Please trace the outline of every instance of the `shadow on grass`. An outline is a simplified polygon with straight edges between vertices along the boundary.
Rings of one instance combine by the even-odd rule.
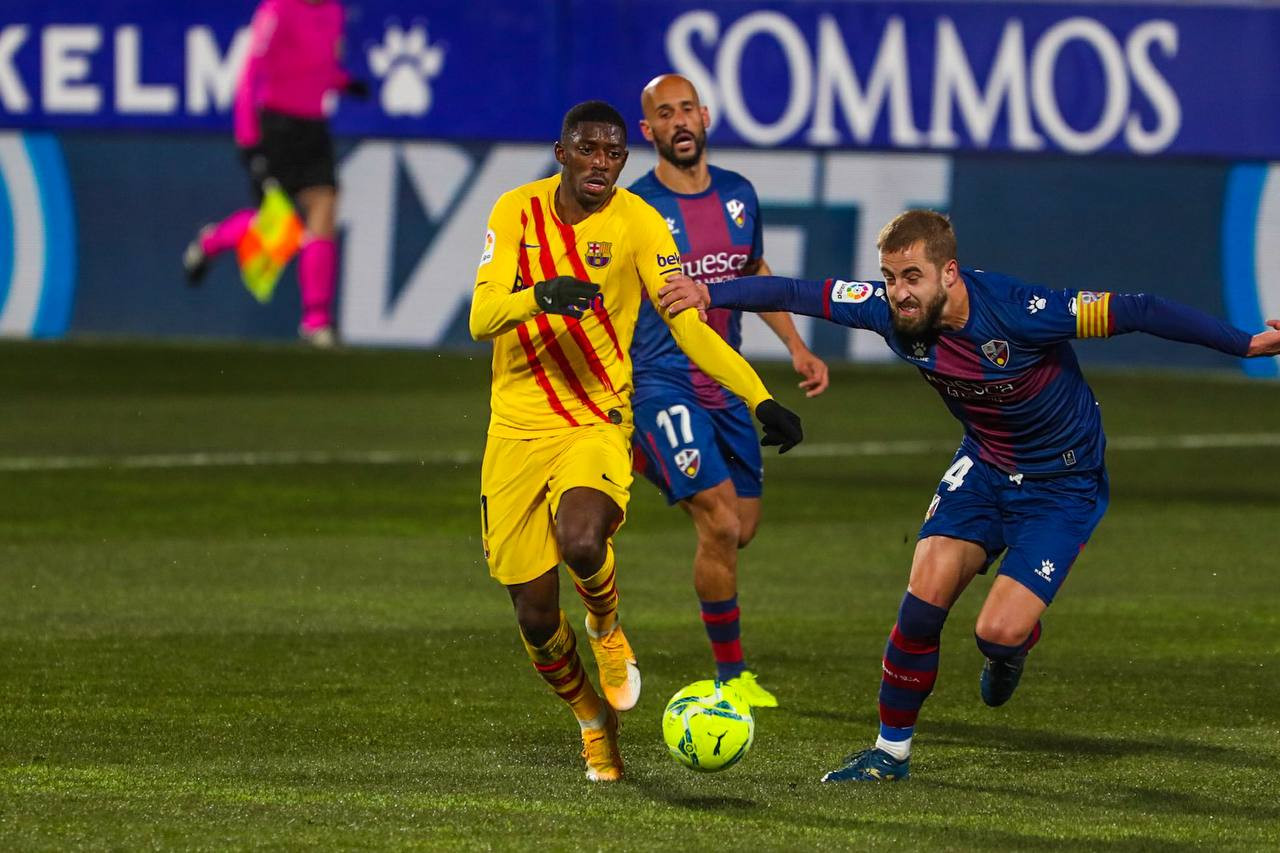
[[[755,810],[758,806],[756,801],[749,798],[726,796],[680,795],[669,792],[663,793],[650,789],[650,793],[654,794],[656,799],[663,801],[669,806],[694,811],[716,812],[723,811],[729,812]]]
[[[1001,744],[1008,749],[1058,754],[1070,758],[1121,758],[1135,756],[1162,756],[1228,768],[1275,769],[1274,759],[1252,752],[1170,738],[1140,739],[1121,737],[1104,737],[1021,728],[1011,726],[979,724],[953,720],[934,720],[928,722],[928,737],[931,742],[962,746],[980,746],[984,744]]]

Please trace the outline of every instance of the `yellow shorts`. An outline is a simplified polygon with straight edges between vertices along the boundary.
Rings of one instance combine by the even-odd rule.
[[[629,429],[604,424],[571,430],[563,434],[519,440],[488,435],[481,473],[481,509],[482,541],[491,576],[505,586],[531,581],[562,561],[555,538],[553,522],[562,495],[571,488],[586,487],[606,493],[626,515],[632,472]]]

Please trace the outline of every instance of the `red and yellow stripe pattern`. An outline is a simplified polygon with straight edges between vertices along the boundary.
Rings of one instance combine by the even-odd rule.
[[[630,427],[632,370],[628,354],[642,300],[655,298],[667,277],[681,270],[680,255],[663,218],[638,196],[618,188],[606,205],[572,226],[555,214],[559,175],[517,187],[499,197],[490,216],[470,314],[470,331],[476,339],[492,340],[494,348],[489,434],[519,440],[606,423]],[[753,406],[771,396],[752,369],[728,344],[690,312],[669,321],[677,342],[706,372]],[[541,312],[529,290],[535,284],[564,274],[599,285],[601,297],[580,319]]]
[[[522,636],[526,650],[537,671],[557,695],[570,706],[579,720],[590,722],[598,718],[602,710],[600,699],[594,688],[588,680],[576,646],[576,637],[561,610],[559,625],[550,639],[541,646],[533,646]]]
[[[1076,297],[1076,337],[1080,339],[1109,337],[1114,332],[1114,322],[1108,311],[1112,295],[1108,292],[1080,291]]]
[[[620,190],[607,206],[576,226],[560,221],[554,210],[557,177],[531,183],[505,195],[494,208],[490,228],[500,235],[492,263],[482,264],[478,279],[495,283],[507,282],[502,291],[509,294],[564,274],[599,284],[602,296],[582,318],[539,313],[515,326],[513,332],[495,338],[491,433],[520,437],[603,423],[630,423],[631,370],[627,354],[641,300],[648,297],[638,275],[634,246],[648,246],[660,237],[669,240],[669,234],[650,235],[652,212],[645,218],[635,209],[640,201]],[[588,265],[585,257],[592,247],[605,262]],[[607,258],[600,245],[614,247]]]

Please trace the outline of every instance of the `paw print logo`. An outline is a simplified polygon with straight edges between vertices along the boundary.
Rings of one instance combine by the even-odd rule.
[[[1027,312],[1033,315],[1046,308],[1047,306],[1047,300],[1042,297],[1034,297],[1029,300],[1027,307]]]
[[[444,51],[442,47],[430,44],[425,26],[416,25],[407,30],[393,24],[385,31],[382,43],[368,50],[368,65],[373,74],[382,79],[380,99],[384,113],[393,116],[423,116],[430,110],[432,103],[431,79],[441,72],[444,62]]]

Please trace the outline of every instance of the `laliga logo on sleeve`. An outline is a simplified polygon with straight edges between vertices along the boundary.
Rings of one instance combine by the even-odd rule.
[[[367,56],[369,67],[373,74],[383,79],[380,95],[381,108],[389,116],[423,116],[430,110],[433,99],[429,81],[441,72],[444,61],[444,51],[440,46],[430,46],[425,26],[415,26],[406,31],[393,24],[386,30],[382,43],[370,49]]]
[[[737,227],[743,227],[745,220],[745,204],[737,199],[730,199],[726,204],[726,209],[730,217]]]
[[[849,303],[863,303],[875,295],[875,289],[870,283],[857,281],[852,282],[838,281],[833,286],[831,301]]]
[[[490,228],[486,233],[484,249],[478,266],[483,266],[492,261],[496,242],[496,235]]]

